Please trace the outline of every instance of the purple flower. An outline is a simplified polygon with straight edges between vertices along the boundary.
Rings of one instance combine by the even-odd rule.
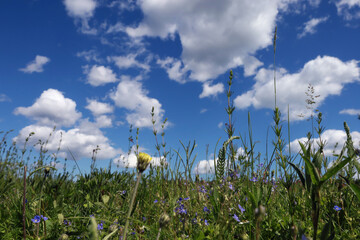
[[[233,190],[234,192],[234,189],[232,185],[233,184],[229,184],[229,189]]]
[[[241,212],[242,213],[246,210],[239,204],[238,205],[239,208]]]
[[[336,205],[334,206],[334,210],[338,211],[342,210],[342,208]]]
[[[159,201],[156,199],[155,198],[154,203],[157,203]]]
[[[241,222],[240,221],[237,215],[235,213],[233,217],[237,222]]]
[[[191,198],[189,197],[185,198],[182,200],[189,200]]]
[[[98,224],[97,228],[98,230],[102,230],[103,228],[103,223],[99,223],[101,224]]]
[[[205,206],[203,209],[204,212],[206,212],[210,213],[210,210]]]
[[[250,179],[250,181],[255,182],[257,182],[257,177],[252,177],[254,178]]]
[[[204,221],[206,226],[210,225],[209,224],[207,220],[205,219]]]
[[[41,219],[42,218],[38,215],[36,215],[36,217],[35,215],[33,219],[30,220],[34,223],[39,223]]]
[[[43,216],[42,214],[41,217],[42,219],[43,217],[44,221],[48,220],[48,218]]]

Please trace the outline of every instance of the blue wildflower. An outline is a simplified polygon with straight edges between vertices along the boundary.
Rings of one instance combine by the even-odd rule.
[[[30,220],[34,223],[39,223],[41,219],[42,218],[38,215],[36,215],[36,217],[35,215],[33,219]]]
[[[210,213],[210,210],[205,206],[204,205],[203,211],[206,212]]]
[[[241,222],[240,221],[237,215],[235,213],[233,217],[237,222]]]
[[[154,203],[157,203],[159,201],[156,199],[155,198]]]
[[[210,225],[209,224],[207,220],[205,219],[204,221],[206,226]]]
[[[239,208],[241,212],[242,213],[246,210],[239,204],[238,205]]]
[[[250,179],[250,181],[255,182],[257,182],[257,177],[252,177],[254,178]]]
[[[98,224],[97,228],[98,230],[102,230],[103,228],[103,223],[99,223],[101,224]]]
[[[231,184],[229,184],[229,189],[230,189],[234,191],[233,185]]]
[[[338,211],[342,210],[342,208],[336,205],[334,206],[334,210]]]

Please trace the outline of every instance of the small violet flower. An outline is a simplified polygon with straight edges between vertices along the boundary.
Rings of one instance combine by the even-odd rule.
[[[336,205],[334,206],[334,210],[338,211],[342,210],[342,208]]]
[[[246,210],[239,204],[238,205],[239,208],[241,212],[242,213]]]
[[[237,222],[241,222],[240,221],[237,215],[235,213],[233,217]]]

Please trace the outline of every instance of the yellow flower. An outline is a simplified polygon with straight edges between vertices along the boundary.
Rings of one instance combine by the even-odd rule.
[[[140,152],[138,156],[137,167],[137,168],[141,173],[146,170],[147,167],[150,162],[151,162],[152,158],[151,159],[150,155],[146,154],[147,153]]]

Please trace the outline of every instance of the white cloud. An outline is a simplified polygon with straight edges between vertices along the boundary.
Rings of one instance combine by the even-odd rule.
[[[39,139],[44,143],[47,139],[46,149],[55,153],[60,145],[59,157],[62,157],[72,159],[70,152],[74,155],[75,159],[78,160],[83,157],[87,158],[91,158],[93,151],[98,146],[100,149],[97,154],[97,159],[107,159],[112,158],[123,152],[112,147],[109,141],[97,127],[94,123],[91,123],[86,120],[82,120],[79,126],[68,131],[62,130],[55,130],[54,133],[52,127],[37,125],[31,125],[26,127],[21,130],[18,136],[13,139],[18,145],[23,145],[26,137],[28,137],[30,132],[36,132],[30,139],[28,144],[35,145],[38,150],[40,146],[37,144]],[[53,135],[49,138],[50,132]],[[59,144],[61,139],[61,145]]]
[[[112,127],[112,120],[109,116],[105,115],[100,115],[102,116],[98,116],[96,117],[96,121],[95,123],[97,127],[101,128],[105,128]]]
[[[205,109],[201,109],[200,112],[201,114],[207,112],[208,110],[204,108]]]
[[[91,61],[98,62],[98,63],[102,61],[98,58],[98,53],[94,50],[93,49],[91,50],[79,52],[75,55],[78,57],[81,57],[85,59],[85,60],[89,62]]]
[[[223,122],[219,122],[217,126],[217,127],[221,129],[223,126]]]
[[[44,91],[41,95],[35,102],[32,106],[28,107],[19,107],[14,110],[14,114],[19,115],[23,115],[30,118],[36,120],[38,124],[44,125],[52,127],[55,125],[59,127],[62,126],[71,126],[81,117],[81,113],[77,112],[76,107],[76,103],[72,100],[68,98],[65,98],[63,94],[59,91],[55,89],[49,89]]]
[[[243,66],[249,57],[253,55],[257,50],[263,49],[272,44],[272,37],[278,12],[287,9],[288,4],[295,1],[285,0],[260,0],[256,1],[250,0],[245,0],[241,1],[235,0],[218,1],[214,0],[205,1],[199,0],[182,0],[178,1],[166,0],[158,1],[144,0],[139,2],[139,6],[144,14],[143,20],[136,28],[128,27],[125,30],[130,37],[137,38],[145,36],[167,38],[173,38],[175,34],[179,35],[183,50],[181,60],[183,67],[181,67],[180,60],[172,60],[171,66],[167,66],[167,70],[172,68],[173,74],[172,79],[184,79],[180,76],[190,71],[190,79],[204,81],[215,78],[230,68],[234,68],[238,66]],[[252,72],[248,70],[248,75]]]
[[[73,17],[84,18],[90,18],[93,16],[97,3],[95,0],[64,0],[64,3],[67,11],[69,15]]]
[[[0,94],[0,102],[4,102],[11,101],[11,100],[8,96],[4,94]]]
[[[345,131],[343,130],[338,130],[331,129],[324,131],[322,135],[321,136],[321,140],[326,142],[325,149],[324,147],[324,152],[325,156],[329,157],[333,155],[333,153],[338,154],[339,154],[346,141],[347,137]],[[301,141],[299,142],[305,143],[308,139],[305,137],[293,140],[290,144],[291,150],[293,152],[298,152],[301,150],[300,146],[298,142]],[[356,131],[354,131],[350,133],[355,147],[358,148],[360,143],[360,132]],[[319,138],[314,138],[314,146],[317,150],[319,145],[315,143],[319,142]]]
[[[347,20],[356,19],[360,18],[360,0],[339,0],[334,4],[336,4],[338,15],[344,16],[343,17]]]
[[[354,82],[360,80],[360,69],[358,66],[358,61],[354,60],[343,62],[338,58],[327,56],[318,57],[306,63],[303,68],[296,73],[287,73],[285,69],[278,69],[276,81],[277,103],[284,116],[287,112],[288,103],[290,108],[290,120],[302,120],[298,117],[301,113],[308,117],[312,114],[307,110],[305,101],[307,97],[305,94],[309,83],[315,88],[315,95],[321,95],[314,101],[318,102],[312,107],[316,108],[320,106],[329,95],[340,95],[345,84]],[[256,82],[252,89],[235,98],[233,103],[237,109],[244,109],[252,106],[257,109],[262,108],[274,109],[274,103],[273,69],[260,69],[255,77]]]
[[[93,35],[97,34],[97,30],[95,28],[91,28],[89,25],[89,19],[93,17],[95,10],[97,6],[98,5],[96,0],[64,0],[63,2],[67,11],[68,15],[74,18],[75,18],[75,23],[76,25],[80,25],[80,31],[85,34],[88,34]]]
[[[360,115],[360,109],[344,109],[342,110],[338,113],[343,114],[356,115]]]
[[[186,69],[181,61],[182,60],[178,60],[171,57],[167,57],[167,58],[163,60],[159,59],[157,60],[157,64],[158,64],[163,68],[166,70],[170,79],[174,80],[179,83],[185,83],[186,81],[186,77],[188,70]]]
[[[206,83],[203,84],[203,90],[201,94],[200,93],[199,98],[203,98],[211,96],[215,96],[219,94],[224,92],[224,85],[221,83],[220,83],[210,86],[210,84],[206,82]]]
[[[86,69],[86,67],[84,73],[87,73],[87,79],[89,84],[93,86],[100,86],[104,85],[108,83],[112,83],[117,81],[118,80],[115,73],[113,73],[112,69],[111,69],[107,67],[94,65],[90,70]]]
[[[86,108],[92,112],[92,114],[96,116],[106,114],[113,113],[114,109],[114,107],[107,103],[99,102],[97,100],[87,99],[86,100],[88,104],[86,107]]]
[[[126,114],[126,118],[127,122],[135,127],[152,127],[151,117],[150,113],[153,106],[154,108],[154,117],[158,125],[161,124],[163,118],[164,112],[160,103],[157,99],[148,97],[147,94],[149,93],[143,88],[142,83],[137,81],[124,78],[113,91],[109,94],[110,98],[114,101],[116,106],[122,108],[129,110],[129,113]]]
[[[214,174],[215,172],[214,164],[214,160],[213,159],[211,160],[201,160],[194,168],[193,172],[196,174]]]
[[[329,17],[325,17],[321,18],[313,18],[308,21],[305,23],[304,24],[304,28],[302,32],[298,34],[298,38],[301,38],[309,34],[314,34],[316,31],[316,27],[321,23],[323,23],[327,21]]]
[[[110,57],[109,60],[111,60],[115,62],[115,65],[121,69],[125,69],[137,67],[145,70],[148,71],[150,70],[150,66],[146,63],[141,63],[135,58],[139,55],[137,54],[129,54],[126,56],[120,56]]]
[[[39,72],[43,72],[43,66],[50,61],[50,59],[44,56],[37,55],[33,61],[27,64],[28,65],[24,68],[18,69],[21,71],[27,73]]]

